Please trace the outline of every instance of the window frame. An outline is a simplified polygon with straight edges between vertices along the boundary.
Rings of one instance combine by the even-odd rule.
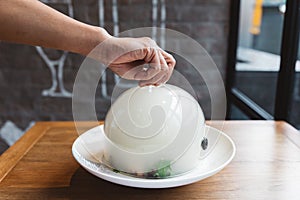
[[[297,60],[300,20],[300,0],[287,0],[286,5],[286,10],[284,18],[283,30],[280,54],[280,68],[278,73],[276,91],[274,114],[274,116],[267,112],[253,101],[245,94],[234,86],[236,74],[237,50],[238,45],[240,9],[240,0],[231,0],[230,15],[230,25],[228,42],[229,46],[228,46],[226,78],[225,83],[226,83],[227,105],[227,119],[230,119],[231,111],[231,105],[233,104],[251,119],[276,120],[283,120],[288,121],[293,91],[295,72],[295,65]]]

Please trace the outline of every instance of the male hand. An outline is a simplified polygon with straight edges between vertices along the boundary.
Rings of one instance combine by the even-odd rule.
[[[117,74],[123,78],[131,80],[138,80],[140,86],[153,85],[157,86],[164,83],[168,81],[173,71],[176,62],[173,56],[161,49],[155,42],[155,41],[147,37],[139,38],[120,38],[112,37],[102,42],[104,43],[99,45],[100,50],[98,51],[101,56],[100,60],[105,62],[113,72]]]

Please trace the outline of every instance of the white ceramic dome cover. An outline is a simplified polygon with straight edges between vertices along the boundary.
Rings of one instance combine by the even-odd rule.
[[[157,87],[153,86],[141,87],[135,87],[128,90],[119,97],[112,105],[109,112],[112,112],[112,116],[115,120],[116,125],[125,133],[129,136],[135,138],[143,140],[156,136],[164,127],[170,117],[177,116],[177,124],[181,124],[182,120],[181,111],[182,113],[181,105],[179,101],[179,96],[174,92],[170,86],[162,85]],[[124,101],[121,102],[122,99],[127,99]]]
[[[125,151],[130,151],[133,153],[152,153],[175,142],[178,136],[182,135],[177,144],[177,146],[185,140],[190,140],[181,151],[184,152],[186,148],[190,145],[195,137],[196,131],[200,126],[204,126],[204,118],[202,110],[195,99],[190,94],[179,88],[172,85],[166,84],[159,87],[154,87],[150,86],[141,88],[139,87],[132,88],[123,93],[119,98],[111,107],[106,117],[105,124],[105,133],[110,140]],[[145,115],[143,121],[144,127],[137,124],[130,115],[138,115],[141,119]],[[151,115],[152,110],[160,110],[157,114],[162,116]],[[153,148],[148,148],[148,152],[141,149],[152,144]],[[157,122],[151,123],[155,120],[162,121],[157,123]],[[133,109],[135,113],[131,113]],[[142,148],[138,149],[139,145]],[[180,149],[179,146],[175,149]]]

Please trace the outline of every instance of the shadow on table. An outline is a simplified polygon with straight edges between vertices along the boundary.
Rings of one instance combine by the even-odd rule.
[[[185,186],[176,188],[164,189],[144,189],[128,187],[115,184],[101,179],[92,175],[86,171],[82,168],[79,168],[74,174],[71,180],[69,191],[70,199],[131,199],[151,199],[151,200],[156,198],[163,199],[174,199],[176,195],[175,194],[181,193],[181,197],[186,196],[182,194],[188,192],[188,190],[183,190],[189,186]]]

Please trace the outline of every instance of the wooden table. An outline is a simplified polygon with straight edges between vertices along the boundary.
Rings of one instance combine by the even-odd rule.
[[[178,199],[182,200],[191,199],[300,199],[300,133],[291,126],[284,122],[262,121],[225,121],[224,130],[234,141],[238,149],[235,158],[227,167],[217,174],[204,180],[190,185],[168,189],[141,189],[125,187],[107,182],[90,174],[78,165],[71,153],[71,145],[78,135],[72,122],[39,122],[32,128],[14,145],[5,152],[0,158],[0,199],[102,199]],[[80,133],[90,128],[91,124],[83,122],[80,126]]]

